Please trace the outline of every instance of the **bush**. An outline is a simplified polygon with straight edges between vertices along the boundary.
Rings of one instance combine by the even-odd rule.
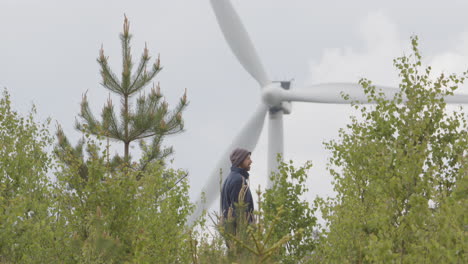
[[[340,263],[466,263],[466,230],[467,200],[466,189],[468,136],[466,120],[462,111],[448,112],[444,101],[468,76],[466,72],[459,76],[442,74],[433,80],[430,67],[422,69],[416,36],[412,41],[413,55],[396,59],[394,63],[401,76],[400,92],[392,99],[387,99],[367,80],[360,81],[369,99],[378,103],[374,108],[355,105],[362,113],[362,119],[353,118],[346,131],[341,129],[339,141],[332,141],[326,145],[334,155],[330,158],[331,172],[334,177],[334,187],[337,193],[336,199],[319,200],[324,218],[328,222],[315,256],[318,261]]]
[[[79,173],[81,160],[69,161],[62,168],[58,175],[58,186],[56,195],[58,203],[57,214],[61,216],[61,225],[64,229],[62,240],[69,252],[63,251],[63,261],[82,263],[120,263],[124,262],[143,263],[155,262],[160,263],[167,263],[186,262],[189,257],[187,240],[189,236],[185,226],[187,217],[192,209],[188,196],[188,183],[184,172],[167,169],[159,164],[150,164],[143,172],[129,167],[124,164],[120,169],[111,168],[103,157],[107,156],[105,151],[100,154],[100,147],[98,143],[88,139],[88,149],[89,157],[86,162],[88,173],[87,178],[82,178]],[[69,155],[72,160],[74,155]]]
[[[143,171],[123,165],[117,169],[110,167],[107,159],[107,150],[103,150],[99,140],[92,140],[87,136],[84,145],[88,151],[86,157],[79,158],[69,153],[67,162],[55,160],[46,150],[54,142],[49,133],[48,123],[42,124],[35,123],[33,110],[25,119],[11,109],[10,97],[5,90],[0,103],[0,263],[188,263],[190,258],[186,220],[193,207],[189,201],[187,176],[186,172],[169,169],[157,163],[152,163]],[[54,164],[58,165],[55,171],[56,181],[52,182],[47,175],[54,169]],[[87,172],[83,175],[82,162],[86,162]]]
[[[52,143],[52,139],[48,133],[48,122],[41,124],[36,123],[33,117],[34,113],[34,107],[27,117],[23,117],[11,108],[10,95],[4,90],[0,103],[0,245],[0,263],[47,263],[54,260],[57,244],[54,240],[54,233],[53,224],[55,217],[48,211],[53,207],[50,182],[47,175],[51,166],[51,158],[44,149]]]

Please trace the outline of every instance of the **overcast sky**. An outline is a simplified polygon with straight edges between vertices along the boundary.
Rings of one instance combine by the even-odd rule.
[[[223,38],[208,0],[140,0],[128,1],[0,0],[0,86],[9,89],[15,108],[25,113],[33,103],[37,105],[39,119],[50,117],[61,125],[74,143],[81,135],[72,128],[82,95],[86,90],[95,115],[99,114],[109,92],[100,86],[99,70],[96,61],[101,43],[115,72],[121,72],[120,42],[117,34],[121,33],[124,12],[130,20],[134,58],[139,58],[145,42],[154,58],[160,53],[164,70],[156,77],[161,84],[162,91],[170,105],[174,105],[187,87],[190,104],[184,115],[186,132],[169,138],[164,142],[175,147],[174,167],[189,170],[192,189],[190,194],[195,197],[222,153],[260,101],[260,90],[256,82],[245,72],[231,52]],[[344,81],[356,82],[364,76],[379,84],[396,86],[398,79],[392,65],[392,59],[408,52],[410,35],[418,34],[425,63],[433,65],[437,71],[460,72],[468,68],[468,21],[466,17],[468,0],[432,0],[355,1],[265,0],[232,0],[234,5],[243,21],[271,78],[277,80],[295,80],[293,89],[299,89],[305,84]],[[300,103],[294,103],[292,114],[285,117],[285,157],[300,164],[309,159],[315,164],[309,174],[310,196],[332,194],[331,178],[325,169],[328,155],[321,143],[337,137],[338,129],[345,126],[352,112],[349,106]],[[251,186],[265,185],[267,137],[265,129],[254,153]]]

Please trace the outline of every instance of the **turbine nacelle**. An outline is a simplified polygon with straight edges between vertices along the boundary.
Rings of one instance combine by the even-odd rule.
[[[282,110],[284,114],[290,114],[292,109],[291,101],[284,101],[284,90],[290,90],[291,88],[292,81],[275,81],[272,82],[262,89],[262,100],[265,104],[269,106],[269,110],[272,114]]]

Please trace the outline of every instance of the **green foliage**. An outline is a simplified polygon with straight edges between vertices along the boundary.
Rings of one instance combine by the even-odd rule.
[[[272,175],[273,187],[265,191],[263,208],[265,212],[265,221],[270,222],[274,220],[278,211],[282,211],[282,215],[273,227],[272,234],[272,239],[276,240],[286,235],[290,235],[293,239],[289,240],[280,251],[278,260],[282,263],[300,263],[305,261],[306,256],[311,254],[315,247],[314,230],[317,218],[313,215],[316,209],[309,204],[309,202],[304,199],[304,195],[309,191],[306,185],[307,172],[312,166],[311,162],[307,162],[301,167],[296,169],[291,161],[287,164],[279,160],[279,172]]]
[[[340,139],[326,144],[327,148],[332,151],[329,170],[334,177],[334,187],[337,195],[334,199],[317,200],[327,224],[315,255],[315,261],[329,263],[461,263],[467,262],[466,256],[467,242],[466,238],[467,192],[466,175],[468,166],[466,152],[468,145],[467,123],[462,111],[448,112],[444,97],[451,95],[467,76],[467,72],[460,75],[442,75],[432,78],[430,66],[423,69],[416,36],[412,40],[413,54],[395,59],[394,63],[401,79],[400,90],[393,99],[385,99],[382,93],[376,90],[371,81],[364,79],[360,81],[370,101],[376,101],[377,105],[373,107],[354,105],[363,114],[361,119],[354,117],[346,130],[340,130]]]
[[[47,131],[48,123],[38,124],[33,119],[34,108],[26,118],[21,116],[11,108],[11,103],[9,95],[5,90],[0,100],[0,263],[48,263],[53,257],[53,251],[57,245],[53,239],[53,230],[51,224],[55,218],[47,212],[52,205],[50,191],[49,181],[47,177],[47,173],[51,165],[51,158],[44,149],[51,144],[52,140]]]
[[[263,196],[259,189],[257,193],[259,198],[258,209],[255,213],[255,222],[249,222],[249,217],[246,213],[246,205],[242,196],[247,185],[244,185],[239,194],[240,203],[236,205],[236,217],[233,217],[232,208],[228,214],[228,218],[217,217],[212,220],[218,233],[213,233],[208,230],[212,229],[201,224],[202,233],[193,233],[190,241],[193,263],[298,263],[306,261],[306,255],[311,253],[315,245],[312,237],[316,219],[312,214],[313,210],[309,207],[308,203],[299,198],[307,191],[305,187],[306,171],[311,166],[309,162],[298,170],[281,162],[279,174],[273,176],[275,183],[273,188],[268,190]],[[261,200],[265,197],[265,203]]]
[[[100,144],[90,139],[88,134],[85,145],[89,149],[93,149],[96,154],[86,159],[86,165],[88,169],[88,179],[84,180],[80,175],[81,161],[70,155],[68,165],[62,165],[62,169],[57,174],[57,185],[54,191],[56,205],[52,212],[58,217],[56,225],[60,231],[55,234],[62,247],[61,251],[57,253],[59,259],[67,263],[120,263],[124,262],[139,263],[155,262],[160,263],[170,263],[179,262],[188,257],[187,244],[188,234],[185,229],[186,219],[193,208],[188,199],[188,184],[183,172],[166,169],[156,164],[150,165],[145,172],[140,172],[125,166],[111,172],[104,158],[107,154],[101,150]],[[137,178],[140,173],[147,177]]]
[[[137,93],[142,92],[147,85],[151,83],[158,73],[162,70],[159,57],[154,63],[150,64],[151,57],[146,46],[135,71],[133,69],[134,64],[132,59],[130,42],[132,37],[129,31],[129,22],[125,16],[123,31],[120,35],[122,50],[122,58],[123,66],[120,80],[109,67],[108,58],[104,54],[103,47],[97,60],[101,68],[102,86],[121,98],[120,116],[116,114],[112,100],[109,98],[101,113],[101,121],[92,114],[86,94],[84,95],[81,105],[80,118],[75,125],[78,130],[107,138],[111,140],[123,143],[124,149],[123,158],[117,154],[110,161],[111,168],[119,167],[122,163],[131,164],[130,144],[137,141],[143,153],[137,169],[143,171],[153,162],[162,162],[173,153],[172,147],[163,148],[162,143],[165,136],[180,133],[183,129],[182,113],[188,104],[186,94],[181,97],[177,106],[172,110],[168,110],[168,103],[164,101],[159,84],[153,87],[148,95],[142,94],[136,99],[134,110],[131,106],[132,99]],[[72,147],[60,127],[57,132],[59,143],[56,150],[57,154],[65,160],[67,153],[72,153],[77,157],[83,159],[83,142],[79,141],[76,147]],[[79,169],[82,177],[86,178],[87,168],[83,167]]]
[[[111,170],[105,159],[107,150],[102,151],[99,142],[92,141],[87,134],[87,148],[94,150],[88,152],[97,154],[86,159],[86,166],[88,170],[88,179],[84,180],[80,175],[81,161],[73,156],[69,155],[70,160],[57,175],[58,183],[56,194],[58,204],[56,214],[60,216],[61,226],[64,230],[61,240],[66,250],[61,251],[61,258],[68,263],[72,262],[81,263],[120,263],[124,262],[139,263],[147,263],[151,262],[164,263],[184,262],[188,257],[186,223],[186,219],[192,209],[188,196],[188,184],[185,172],[166,169],[157,164],[150,164],[144,172],[122,165],[120,169]]]
[[[87,150],[88,156],[79,158],[69,152],[65,163],[58,161],[59,169],[55,171],[56,181],[53,185],[46,174],[54,167],[52,158],[45,149],[54,141],[48,131],[48,124],[38,124],[34,121],[33,112],[25,118],[11,109],[9,95],[5,92],[0,101],[0,215],[0,263],[188,263],[190,258],[187,241],[189,237],[186,227],[186,219],[193,209],[188,196],[188,183],[185,172],[167,169],[156,163],[152,163],[143,171],[125,166],[111,170],[106,160],[106,149],[102,150],[102,142],[91,139],[88,133],[82,141],[82,147]],[[85,162],[87,179],[82,177],[83,162]]]
[[[173,152],[172,147],[162,149],[162,142],[165,136],[181,132],[183,128],[182,112],[188,104],[185,93],[175,110],[169,111],[158,86],[152,88],[148,95],[141,95],[136,101],[135,109],[132,111],[130,101],[135,94],[142,91],[153,79],[161,69],[159,57],[148,72],[150,57],[146,46],[137,69],[133,72],[133,62],[131,57],[129,23],[125,17],[123,32],[120,36],[122,47],[123,65],[122,76],[120,80],[112,71],[102,48],[98,60],[101,70],[102,86],[121,97],[121,114],[119,119],[114,111],[114,107],[110,99],[104,107],[99,122],[91,112],[86,95],[81,104],[80,120],[76,126],[85,135],[74,148],[59,126],[57,132],[58,143],[55,149],[55,153],[59,159],[60,168],[57,174],[57,184],[54,194],[56,202],[53,213],[58,216],[57,225],[61,229],[56,238],[65,248],[58,254],[61,261],[68,263],[184,263],[188,261],[189,253],[187,241],[189,237],[186,227],[186,219],[193,209],[188,197],[187,173],[166,168],[164,159]],[[124,155],[110,158],[110,140],[122,142],[124,146]],[[130,144],[138,140],[143,153],[139,162],[131,162]],[[108,138],[104,147],[102,138]]]
[[[265,212],[263,209],[263,203],[261,199],[258,202],[258,210],[256,215],[256,219],[253,223],[249,222],[250,215],[246,213],[247,209],[247,204],[243,203],[244,199],[245,191],[249,186],[243,185],[239,194],[239,204],[235,204],[236,210],[235,218],[231,207],[227,219],[222,219],[217,227],[224,238],[228,247],[228,259],[242,263],[270,263],[278,253],[281,247],[293,237],[287,234],[280,237],[273,235],[276,226],[280,221],[284,215],[282,210],[275,211],[275,217],[269,221],[265,217]],[[258,197],[261,197],[261,191],[257,190]]]

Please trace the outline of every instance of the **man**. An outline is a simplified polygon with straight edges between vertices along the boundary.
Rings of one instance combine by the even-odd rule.
[[[232,208],[232,216],[236,217],[236,205],[239,201],[239,194],[242,190],[245,192],[244,201],[246,208],[246,215],[248,218],[249,222],[253,222],[253,214],[254,206],[252,196],[248,184],[250,167],[252,163],[251,157],[251,152],[241,148],[237,148],[231,153],[230,158],[232,165],[230,173],[223,183],[221,194],[221,206],[224,219],[228,219],[229,208]]]

